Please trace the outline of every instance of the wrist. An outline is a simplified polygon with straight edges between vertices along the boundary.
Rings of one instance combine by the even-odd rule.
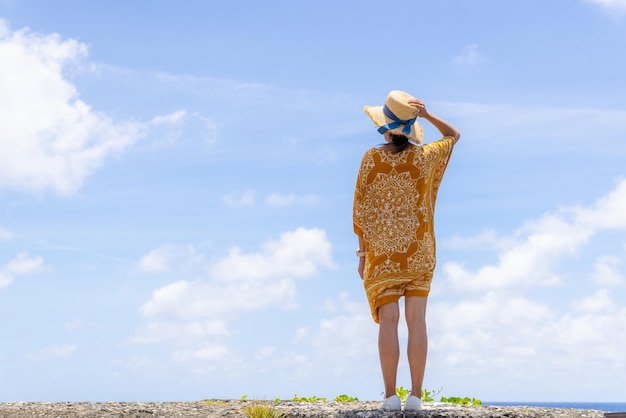
[[[367,251],[363,250],[357,248],[356,252],[356,256],[359,257],[365,257],[366,253],[366,252]]]

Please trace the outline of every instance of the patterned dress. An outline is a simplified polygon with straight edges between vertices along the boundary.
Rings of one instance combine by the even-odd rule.
[[[433,218],[437,193],[456,140],[452,137],[445,137],[440,140],[421,146],[411,145],[405,150],[397,154],[378,148],[373,148],[367,151],[363,157],[356,181],[353,210],[353,222],[355,234],[363,237],[366,252],[364,272],[364,284],[373,319],[378,324],[378,308],[386,303],[397,302],[401,296],[428,296],[436,262],[436,251]]]

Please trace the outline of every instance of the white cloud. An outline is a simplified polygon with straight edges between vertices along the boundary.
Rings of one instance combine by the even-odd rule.
[[[480,62],[484,59],[483,55],[479,50],[478,44],[470,44],[465,47],[459,55],[454,58],[454,63],[460,65],[474,65]]]
[[[478,299],[464,300],[458,303],[433,303],[428,313],[431,338],[431,351],[448,367],[461,367],[474,373],[489,373],[488,369],[499,369],[503,373],[527,376],[535,372],[533,357],[541,356],[547,375],[567,363],[568,370],[583,367],[591,361],[598,361],[624,368],[626,364],[621,353],[626,346],[625,326],[626,309],[615,304],[606,290],[599,290],[596,294],[571,303],[575,313],[560,313],[549,305],[536,302],[522,296],[512,296],[500,291],[493,291]]]
[[[247,190],[243,192],[233,192],[226,195],[222,197],[222,202],[226,205],[232,207],[247,207],[254,206],[255,202],[256,196],[255,192],[251,190]]]
[[[28,253],[22,252],[0,269],[0,288],[10,285],[16,275],[22,275],[34,273],[40,270],[43,264],[43,258],[39,257],[31,257]]]
[[[316,274],[318,267],[334,267],[331,254],[331,243],[327,240],[325,231],[318,229],[299,228],[294,231],[283,233],[278,241],[269,241],[261,245],[261,252],[244,254],[241,249],[237,247],[231,248],[226,257],[214,264],[211,269],[212,276],[219,280],[228,281],[263,279],[274,277],[304,277]]]
[[[10,273],[20,275],[32,273],[38,271],[41,267],[43,263],[43,258],[39,257],[32,257],[27,253],[23,252],[20,253],[4,267],[4,270]]]
[[[615,189],[589,207],[566,208],[557,213],[549,213],[536,220],[529,222],[517,231],[515,235],[520,242],[505,249],[498,255],[499,261],[496,265],[487,265],[480,268],[475,272],[470,272],[457,262],[448,262],[443,267],[443,272],[454,288],[467,290],[472,289],[476,290],[544,285],[554,285],[561,282],[561,278],[556,271],[558,264],[565,256],[575,254],[583,244],[587,242],[593,234],[602,229],[622,229],[626,228],[626,189],[626,180],[621,180]],[[605,264],[600,266],[606,269],[606,259]]]
[[[575,222],[583,227],[589,227],[595,229],[621,229],[626,228],[626,198],[626,179],[623,179],[617,183],[616,188],[601,198],[592,207],[579,207],[570,209],[575,218]]]
[[[204,256],[199,249],[191,245],[164,245],[151,251],[140,259],[139,264],[140,271],[155,273],[160,272],[166,272],[171,270],[173,264],[176,264],[184,269],[186,269],[194,265],[201,264],[204,260]]]
[[[273,193],[266,197],[265,201],[266,205],[270,206],[279,207],[291,206],[295,204],[300,204],[311,205],[319,203],[319,196],[311,194],[303,195]]]
[[[349,375],[351,379],[373,380],[378,379],[379,371],[377,348],[377,337],[378,327],[372,319],[368,305],[363,295],[360,302],[353,300],[347,292],[343,292],[335,298],[329,299],[323,302],[323,307],[326,312],[333,315],[322,318],[316,326],[297,328],[292,341],[297,347],[311,353],[305,364],[295,366],[312,379],[327,379],[332,376],[333,383],[329,382],[330,386],[337,385],[333,390],[342,390],[342,379]],[[323,368],[317,365],[323,363]],[[335,377],[339,378],[335,383]]]
[[[190,139],[202,145],[207,146],[213,145],[216,141],[217,135],[217,124],[212,119],[202,115],[198,112],[190,113],[183,109],[167,115],[158,115],[145,125],[156,132],[161,128],[163,132],[159,134],[155,134],[155,138],[161,136],[161,139],[154,139],[151,144],[154,147],[158,147],[174,145],[179,145]]]
[[[100,166],[106,157],[120,152],[144,135],[146,126],[135,122],[116,123],[104,114],[95,111],[86,103],[80,99],[77,89],[66,76],[79,66],[87,54],[87,46],[72,39],[66,40],[57,35],[41,35],[27,30],[11,31],[4,22],[0,22],[0,89],[0,112],[3,116],[0,133],[0,188],[31,192],[37,192],[49,189],[62,194],[72,193],[80,187],[88,175]]]
[[[610,15],[614,17],[618,17],[626,14],[626,0],[585,0],[586,2],[600,6],[604,10]]]
[[[603,256],[596,259],[594,266],[594,270],[592,274],[592,277],[596,284],[603,286],[616,286],[624,284],[626,281],[624,277],[620,272],[618,268],[621,263],[621,259],[616,257],[607,256]]]
[[[251,312],[271,306],[276,306],[286,308],[293,308],[295,301],[295,287],[292,279],[282,279],[267,281],[248,281],[223,285],[211,282],[195,281],[179,281],[153,291],[152,299],[144,304],[141,309],[142,314],[149,318],[164,317],[187,321],[199,319],[214,318],[228,318],[240,313]]]
[[[615,306],[610,296],[608,289],[599,289],[595,294],[584,298],[581,300],[573,302],[571,306],[574,311],[579,311],[583,312],[594,313],[606,311],[613,311]]]
[[[296,291],[294,279],[313,276],[321,267],[333,267],[330,245],[323,230],[299,228],[294,231],[283,233],[279,239],[261,243],[261,251],[256,253],[245,253],[235,246],[224,257],[209,264],[198,264],[198,268],[204,272],[209,271],[209,277],[203,280],[179,280],[155,290],[151,299],[142,306],[141,313],[151,321],[133,341],[138,342],[153,342],[171,339],[172,335],[194,339],[228,335],[227,320],[243,314],[272,307],[291,309],[296,306]],[[185,257],[196,257],[199,261],[207,258],[196,252],[188,252],[179,257],[156,262],[168,257],[149,257],[150,261],[143,264],[153,271],[170,267],[170,261],[177,265],[186,263]]]

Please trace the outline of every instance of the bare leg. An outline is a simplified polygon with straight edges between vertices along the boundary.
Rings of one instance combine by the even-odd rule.
[[[396,395],[396,381],[399,358],[398,324],[399,320],[399,307],[397,302],[382,305],[378,310],[379,322],[379,337],[378,342],[379,350],[379,354],[385,389],[385,398]]]
[[[408,331],[408,343],[407,352],[410,370],[412,387],[411,394],[421,399],[423,381],[426,363],[428,342],[427,343],[426,312],[427,297],[405,297],[405,312]]]

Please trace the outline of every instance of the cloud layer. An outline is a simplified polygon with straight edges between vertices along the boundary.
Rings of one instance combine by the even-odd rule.
[[[283,233],[279,239],[264,242],[258,252],[247,253],[236,247],[231,248],[224,256],[207,262],[209,258],[194,247],[165,246],[155,249],[141,259],[140,266],[146,272],[165,272],[182,265],[196,265],[196,270],[205,271],[204,276],[195,280],[180,280],[154,290],[151,299],[142,306],[141,312],[149,321],[147,328],[134,340],[138,342],[154,342],[186,335],[193,338],[228,335],[226,321],[240,315],[273,307],[288,309],[296,307],[296,288],[294,279],[314,276],[321,268],[332,268],[331,243],[327,240],[325,230],[299,228],[293,231]]]
[[[87,46],[74,40],[65,40],[57,35],[40,35],[25,29],[13,32],[0,19],[0,92],[0,112],[3,116],[0,133],[0,188],[31,192],[37,192],[48,189],[61,194],[68,194],[77,190],[88,175],[101,165],[105,158],[125,149],[144,134],[141,124],[131,122],[117,123],[102,113],[94,111],[90,106],[79,98],[77,90],[67,75],[80,68],[87,53]]]

